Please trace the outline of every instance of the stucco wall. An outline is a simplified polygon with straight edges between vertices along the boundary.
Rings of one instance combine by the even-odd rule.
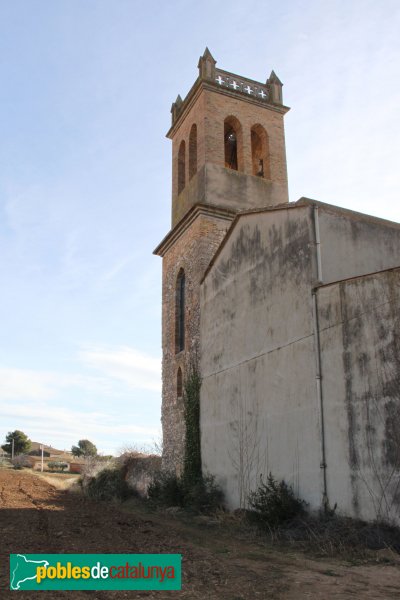
[[[188,211],[193,206],[200,203],[214,205],[237,211],[242,211],[257,207],[266,207],[287,202],[287,185],[255,176],[247,175],[240,172],[207,162],[193,177],[173,204],[172,223],[176,224]]]
[[[315,509],[321,506],[323,489],[321,415],[316,385],[316,325],[311,297],[317,278],[317,269],[313,205],[306,205],[241,216],[224,242],[201,287],[200,312],[200,334],[202,384],[201,397],[201,424],[203,469],[215,475],[224,489],[230,508],[243,505],[249,489],[256,486],[260,474],[271,472],[294,486],[295,491]],[[321,362],[328,501],[340,512],[364,519],[386,518],[399,520],[400,492],[400,268],[323,285],[317,289],[317,301]],[[319,205],[323,281],[373,272],[400,262],[399,226],[367,217],[357,221],[353,215]]]
[[[229,505],[235,507],[243,504],[250,488],[255,488],[261,473],[265,475],[270,471],[277,477],[284,477],[314,508],[320,505],[322,492],[319,437],[319,417],[315,378],[315,364],[311,283],[315,278],[313,229],[310,207],[242,216],[203,282],[201,293],[201,369],[203,380],[201,394],[201,424],[203,469],[215,474],[224,488]]]
[[[338,208],[320,205],[319,211],[319,222],[321,243],[322,274],[324,283],[333,282],[347,278],[371,273],[385,269],[398,266],[400,262],[400,225],[349,211],[342,211]]]
[[[318,290],[318,299],[322,363],[322,383],[324,403],[328,495],[332,506],[336,502],[340,511],[365,519],[381,517],[400,520],[400,274],[400,269],[366,277],[358,278],[323,287]]]

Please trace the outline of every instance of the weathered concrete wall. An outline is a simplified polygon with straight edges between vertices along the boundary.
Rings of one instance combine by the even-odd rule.
[[[241,216],[225,241],[206,276],[201,289],[201,369],[203,380],[201,395],[202,456],[204,469],[216,475],[223,487],[230,507],[243,505],[249,489],[256,486],[260,473],[283,477],[314,509],[321,506],[323,489],[321,413],[316,385],[317,365],[316,323],[312,306],[312,295],[317,276],[317,267],[313,205],[292,207]],[[316,291],[321,352],[322,391],[325,437],[327,489],[329,504],[345,514],[367,519],[400,519],[400,268],[323,285]],[[398,226],[365,216],[357,221],[352,213],[318,205],[321,239],[323,281],[366,273],[398,263],[400,230]]]
[[[243,506],[250,489],[256,486],[261,473],[265,475],[270,471],[277,477],[282,477],[315,508],[321,504],[322,478],[320,466],[320,427],[315,378],[316,372],[315,362],[311,284],[315,279],[314,236],[310,207],[241,216],[201,287],[201,371],[203,379],[201,394],[201,432],[203,468],[217,476],[225,491],[230,507]]]
[[[324,283],[334,282],[347,278],[371,273],[385,269],[398,266],[400,261],[400,225],[395,223],[325,205],[320,205],[318,211],[321,243],[322,274]]]
[[[365,519],[383,518],[400,520],[400,269],[321,287],[318,292],[318,299],[322,363],[322,383],[325,419],[327,475],[328,494],[331,504],[337,503],[339,511]]]

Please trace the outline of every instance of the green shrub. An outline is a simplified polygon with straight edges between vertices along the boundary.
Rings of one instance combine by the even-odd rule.
[[[220,487],[216,484],[215,479],[212,475],[206,475],[192,482],[188,485],[184,485],[184,497],[185,507],[195,511],[195,512],[208,513],[214,512],[223,506],[223,492]]]
[[[68,469],[68,463],[60,461],[52,461],[47,463],[47,465],[50,470],[59,471],[65,472],[63,471],[67,469]]]
[[[248,498],[250,507],[252,508],[258,521],[264,525],[275,526],[291,520],[297,516],[305,512],[305,502],[297,498],[294,493],[292,488],[286,484],[283,480],[279,482],[270,473],[265,483],[260,476],[260,484],[257,490],[250,493]]]
[[[184,506],[184,489],[182,480],[174,474],[170,472],[160,472],[155,476],[148,489],[148,497],[154,504],[162,506]]]
[[[208,513],[212,512],[221,507],[223,502],[223,492],[217,485],[213,476],[208,475],[200,477],[196,480],[187,481],[184,477],[178,478],[175,474],[166,472],[160,472],[149,486],[148,493],[149,499],[156,505],[169,507],[176,506],[197,512]]]
[[[121,471],[118,469],[107,468],[100,471],[96,476],[89,479],[85,488],[89,497],[99,500],[110,500],[114,499],[123,500],[127,499],[132,493],[130,491]]]

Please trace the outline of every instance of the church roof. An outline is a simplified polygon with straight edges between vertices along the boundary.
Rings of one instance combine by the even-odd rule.
[[[208,215],[226,220],[232,221],[235,215],[234,211],[224,208],[207,204],[196,204],[188,211],[178,223],[174,226],[153,251],[153,254],[160,256],[164,256],[165,252],[169,249],[182,234],[193,222],[199,215]]]
[[[291,210],[308,207],[315,207],[320,208],[328,212],[339,214],[348,219],[374,223],[384,226],[400,229],[400,223],[384,219],[342,207],[303,197],[296,201],[273,206],[250,209],[236,213],[230,227],[208,266],[201,281],[202,284],[228,240],[232,234],[239,220],[244,217],[254,214],[263,214],[276,211],[287,210]]]

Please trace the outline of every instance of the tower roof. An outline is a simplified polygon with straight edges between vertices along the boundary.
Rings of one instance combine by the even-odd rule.
[[[200,68],[200,63],[202,59],[204,60],[208,60],[214,63],[215,66],[216,62],[207,46],[202,56],[202,57],[199,58],[198,68]]]
[[[215,60],[208,47],[206,47],[204,53],[199,59],[198,65],[199,75],[191,89],[183,100],[178,95],[178,99],[173,103],[171,111],[172,115],[172,126],[166,137],[171,137],[172,130],[179,120],[199,90],[203,88],[219,92],[225,95],[233,96],[249,102],[258,104],[285,113],[290,109],[282,104],[281,93],[277,94],[275,92],[274,87],[283,85],[273,70],[265,83],[241,76],[231,72],[216,68],[217,61]]]
[[[281,86],[283,86],[282,82],[280,80],[274,71],[273,69],[267,81],[267,83],[272,84],[272,83],[277,84]]]

